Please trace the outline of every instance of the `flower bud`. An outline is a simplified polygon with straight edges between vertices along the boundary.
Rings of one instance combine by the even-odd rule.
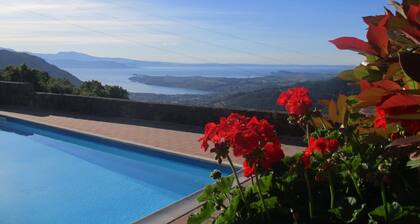
[[[216,180],[220,179],[222,175],[221,171],[220,171],[216,169],[212,171],[210,175],[210,177],[214,179],[215,180]]]

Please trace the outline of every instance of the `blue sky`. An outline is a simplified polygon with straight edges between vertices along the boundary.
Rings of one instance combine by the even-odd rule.
[[[0,27],[1,31],[0,46],[17,50],[44,53],[53,53],[61,51],[76,51],[99,56],[122,57],[145,60],[203,63],[248,63],[271,64],[357,64],[363,59],[353,52],[339,51],[327,41],[340,36],[355,36],[364,39],[366,27],[360,17],[383,13],[383,6],[388,6],[387,0],[319,0],[315,1],[301,0],[149,0],[116,1],[112,0],[70,0],[66,1],[54,0],[27,0],[11,1],[0,0],[2,6],[0,10]]]

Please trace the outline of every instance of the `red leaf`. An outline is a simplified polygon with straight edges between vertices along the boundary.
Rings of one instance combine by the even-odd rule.
[[[420,26],[420,5],[410,5],[409,9],[407,14],[408,20],[416,25]]]
[[[408,95],[396,94],[388,99],[384,102],[382,103],[381,107],[385,109],[386,111],[393,110],[394,112],[398,112],[399,115],[400,113],[401,112],[405,112],[410,113],[412,112],[420,109],[420,96],[412,95]],[[410,108],[409,110],[403,109],[405,108]],[[398,111],[395,110],[398,109]]]
[[[410,36],[410,37],[418,42],[420,42],[420,29],[419,29],[415,27],[409,26],[411,27],[407,27],[402,30],[406,35]]]
[[[372,87],[370,83],[366,80],[360,80],[359,84],[360,86],[360,91],[364,91]]]
[[[390,16],[389,13],[388,15],[384,15],[370,16],[363,17],[364,22],[370,26],[372,25],[379,26],[385,26]]]
[[[370,25],[367,34],[367,38],[369,42],[370,45],[373,46],[376,51],[380,53],[380,56],[384,58],[389,54],[388,49],[388,44],[389,40],[386,27],[384,26],[380,26]]]
[[[374,87],[370,88],[361,92],[357,97],[367,105],[375,105],[379,103],[383,100],[383,97],[389,95],[389,92],[381,88]]]
[[[344,50],[350,50],[362,53],[368,54],[372,54],[376,55],[376,51],[371,47],[369,43],[354,37],[342,37],[332,40],[328,41],[332,43],[339,49]]]
[[[393,81],[389,80],[381,80],[376,82],[375,83],[374,81],[373,86],[381,88],[387,90],[392,91],[396,91],[401,90],[401,86],[397,83]]]

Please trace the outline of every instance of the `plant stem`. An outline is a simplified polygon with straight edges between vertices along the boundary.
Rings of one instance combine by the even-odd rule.
[[[264,200],[262,194],[260,186],[260,182],[258,176],[259,175],[255,175],[256,179],[256,183],[258,192],[260,199],[260,200],[262,203],[264,212],[268,212],[267,211]]]
[[[359,187],[356,180],[351,172],[349,170],[349,174],[351,178],[356,191],[361,201],[363,202],[364,200]]]
[[[381,183],[381,193],[382,201],[384,206],[385,216],[385,223],[388,223],[389,218],[388,211],[387,200],[386,195],[386,191],[385,186],[383,180]]]
[[[242,187],[239,180],[237,173],[237,172],[229,155],[228,154],[227,158],[229,162],[230,166],[235,177],[236,183],[237,181],[237,186],[239,190],[241,198],[244,204],[246,204],[245,198],[243,192]]]
[[[329,172],[328,175],[329,184],[330,196],[330,208],[333,209],[334,207],[335,196],[334,192],[334,188],[332,178],[331,172]]]
[[[258,192],[260,199],[261,202],[263,207],[263,211],[265,215],[266,216],[268,221],[270,221],[269,223],[271,223],[270,216],[269,215],[267,211],[267,210],[263,197],[260,186],[260,182],[258,176],[258,174],[255,175],[256,179],[256,183]]]
[[[304,174],[306,185],[308,197],[308,204],[309,210],[309,214],[311,221],[313,218],[313,199],[312,195],[311,188],[307,172],[308,171],[304,170]]]
[[[308,200],[309,214],[311,221],[313,218],[313,200],[311,188],[307,172],[306,168],[304,171],[304,176],[306,184],[307,192],[308,196]],[[309,126],[310,125],[306,124],[306,135],[308,143],[308,148],[309,146],[310,137],[309,134]]]

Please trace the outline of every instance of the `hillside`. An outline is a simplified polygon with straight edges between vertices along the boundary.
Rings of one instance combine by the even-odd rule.
[[[216,93],[219,95],[229,95],[240,92],[248,92],[256,90],[287,85],[294,83],[312,80],[324,80],[333,77],[333,74],[295,72],[279,71],[268,76],[245,78],[208,77],[198,76],[177,77],[175,76],[159,76],[139,75],[135,75],[130,78],[131,81],[151,85],[180,88],[192,89]]]
[[[315,105],[316,105],[319,99],[333,99],[339,94],[349,94],[354,93],[357,89],[357,87],[345,81],[335,78],[331,78],[333,79],[314,81],[307,81],[294,84],[292,83],[280,85],[275,87],[271,85],[271,86],[254,90],[244,89],[240,86],[236,88],[243,91],[229,94],[225,93],[226,94],[215,93],[207,95],[168,95],[152,94],[130,93],[130,99],[138,101],[177,104],[209,106],[231,108],[240,108],[271,110],[277,110],[281,109],[276,104],[277,97],[282,90],[296,86],[305,87],[309,89]]]
[[[25,64],[30,67],[38,70],[47,72],[51,77],[65,79],[69,81],[73,84],[78,86],[82,82],[78,78],[68,72],[61,69],[54,65],[50,64],[43,59],[29,54],[25,53],[16,52],[8,50],[0,49],[0,69],[4,69],[6,67],[10,65],[20,65]]]
[[[240,93],[228,96],[211,102],[212,106],[220,107],[239,108],[245,108],[262,109],[267,110],[280,109],[276,104],[276,102],[280,92],[288,88],[293,87],[305,87],[309,89],[311,96],[314,100],[314,104],[317,104],[318,100],[323,99],[332,99],[336,98],[338,94],[348,94],[356,92],[357,87],[348,82],[342,80],[337,78],[332,79],[323,81],[311,81],[299,83],[291,86],[283,87],[262,89],[244,93]]]

